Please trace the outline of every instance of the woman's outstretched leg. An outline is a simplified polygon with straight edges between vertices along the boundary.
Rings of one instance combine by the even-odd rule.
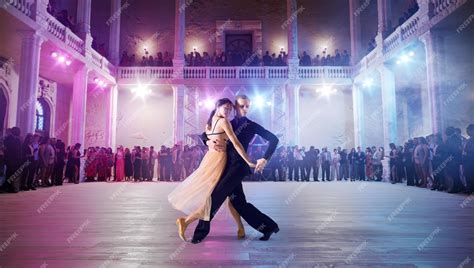
[[[227,201],[230,212],[232,216],[236,222],[238,227],[238,231],[237,233],[238,239],[243,239],[245,236],[245,231],[240,215],[233,206],[229,199]]]

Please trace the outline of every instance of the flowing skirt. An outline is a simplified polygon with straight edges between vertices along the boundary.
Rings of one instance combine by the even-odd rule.
[[[168,200],[174,208],[183,212],[188,215],[197,213],[199,218],[206,221],[210,221],[211,195],[224,170],[227,159],[227,152],[208,151],[204,157],[199,167],[188,177],[175,188],[168,196]]]

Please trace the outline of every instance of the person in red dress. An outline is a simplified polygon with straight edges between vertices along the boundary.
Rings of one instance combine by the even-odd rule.
[[[89,148],[87,152],[85,164],[86,180],[88,182],[93,182],[97,174],[97,161],[96,156],[97,158],[97,152],[94,150],[96,149],[92,147],[90,148]]]

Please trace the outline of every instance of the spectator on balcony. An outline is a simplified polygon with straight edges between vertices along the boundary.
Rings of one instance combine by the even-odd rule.
[[[272,58],[269,54],[269,51],[266,51],[265,55],[263,57],[263,65],[266,66],[271,66],[272,62]]]
[[[207,52],[203,52],[202,62],[204,66],[210,66],[211,64],[211,59],[208,53]]]
[[[338,48],[337,50],[336,48],[335,52],[334,61],[333,65],[336,66],[340,66],[342,63],[342,59]]]
[[[142,66],[147,66],[148,61],[145,55],[144,57],[143,55],[142,60],[140,64]]]
[[[334,66],[334,59],[329,53],[327,56],[327,66]]]
[[[350,64],[350,56],[347,51],[348,50],[344,50],[342,56],[342,65],[347,66],[351,65]]]
[[[164,66],[173,66],[172,59],[172,58],[169,52],[167,50],[164,55],[164,56],[163,60]]]
[[[216,60],[217,66],[224,66],[224,65],[226,61],[226,56],[225,52],[221,52],[217,57]]]
[[[56,18],[56,19],[66,27],[70,29],[71,31],[75,32],[74,26],[70,19],[69,18],[68,11],[64,9],[64,10],[61,11]]]
[[[218,66],[218,57],[216,52],[214,52],[214,53],[210,58],[210,62],[211,66]]]
[[[193,54],[192,52],[190,53],[186,55],[185,55],[184,59],[185,57],[185,65],[188,66],[192,66],[193,62]]]
[[[320,66],[321,64],[321,59],[319,53],[313,60],[313,61],[312,65],[315,66]]]
[[[127,51],[123,51],[120,61],[120,66],[129,66],[131,65],[130,58],[128,55]]]
[[[155,61],[153,57],[153,56],[150,55],[147,60],[147,66],[155,66]]]
[[[286,65],[284,61],[283,55],[281,54],[280,54],[277,59],[277,63],[276,66],[284,66]]]
[[[277,57],[276,59],[276,54],[274,53],[272,53],[271,57],[271,61],[269,66],[274,66],[276,65]]]
[[[161,52],[158,52],[157,55],[156,60],[155,64],[156,62],[156,66],[160,66],[160,67],[164,65],[163,58],[163,56]]]
[[[195,52],[195,66],[203,66],[203,59],[200,53],[199,52]]]
[[[300,60],[300,66],[311,66],[311,60],[310,56],[305,52],[307,51],[304,51],[302,56]]]

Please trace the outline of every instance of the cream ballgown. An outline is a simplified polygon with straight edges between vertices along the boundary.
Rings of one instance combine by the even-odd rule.
[[[174,208],[183,212],[187,215],[196,215],[200,220],[210,221],[211,195],[225,168],[227,159],[227,154],[225,148],[228,138],[225,132],[221,132],[215,133],[214,130],[218,120],[217,120],[211,133],[207,133],[208,138],[216,144],[224,146],[224,150],[220,152],[211,149],[206,153],[197,169],[174,189],[168,196],[168,200]]]

